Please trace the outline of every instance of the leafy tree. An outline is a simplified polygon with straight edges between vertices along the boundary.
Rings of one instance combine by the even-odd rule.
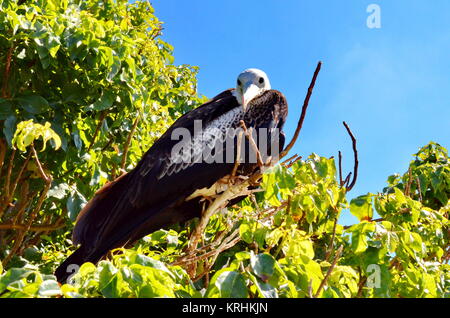
[[[420,149],[405,174],[390,176],[383,192],[366,194],[349,200],[346,185],[338,174],[334,158],[326,158],[313,154],[305,160],[295,159],[275,166],[262,176],[261,191],[252,194],[241,203],[211,217],[204,231],[202,243],[191,250],[190,243],[198,226],[196,221],[152,233],[141,240],[131,249],[118,249],[98,264],[85,263],[66,285],[59,286],[52,273],[57,264],[70,253],[68,236],[74,219],[84,203],[99,187],[136,163],[142,154],[176,117],[203,101],[196,94],[195,67],[174,66],[170,46],[159,39],[161,26],[148,2],[96,1],[29,1],[20,5],[13,1],[0,1],[0,69],[5,70],[1,79],[0,117],[3,134],[0,140],[0,243],[0,296],[5,297],[370,297],[450,297],[450,235],[449,231],[450,161],[447,150],[433,142]],[[341,213],[353,213],[360,222],[349,227],[338,224]]]
[[[173,65],[172,47],[159,38],[162,24],[154,15],[153,9],[146,0],[130,4],[126,1],[78,1],[74,0],[24,1],[20,5],[15,1],[0,1],[0,68],[2,72],[0,79],[0,124],[2,132],[0,139],[0,256],[5,266],[14,255],[20,255],[26,247],[38,244],[42,238],[49,240],[66,233],[66,226],[72,223],[83,206],[99,187],[135,164],[156,138],[178,117],[201,101],[196,92],[196,68],[185,65],[179,66]]]

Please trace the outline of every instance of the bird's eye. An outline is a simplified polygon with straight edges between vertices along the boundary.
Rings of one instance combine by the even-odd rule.
[[[242,84],[240,80],[238,78],[237,83],[238,84],[236,85],[241,86],[241,84]]]
[[[260,77],[262,78],[259,78],[259,82],[260,84],[264,83],[264,78]]]

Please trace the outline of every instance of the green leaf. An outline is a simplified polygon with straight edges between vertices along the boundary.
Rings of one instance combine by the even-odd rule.
[[[102,95],[98,101],[93,104],[93,109],[99,111],[105,110],[110,108],[112,105],[114,101],[114,97],[115,97],[112,93],[108,91],[104,91]]]
[[[212,279],[210,285],[216,287],[219,293],[219,297],[226,298],[247,298],[248,293],[245,281],[242,275],[236,271],[232,271],[228,269],[223,269],[215,274]]]
[[[276,262],[274,258],[269,254],[263,253],[265,254],[252,255],[250,261],[253,272],[264,282],[267,282],[271,277],[274,273],[274,267]]]
[[[6,138],[7,142],[9,146],[12,146],[12,141],[14,134],[16,130],[16,124],[17,120],[16,116],[12,115],[5,120],[4,125],[3,132]]]
[[[251,225],[248,223],[242,223],[239,228],[239,233],[241,238],[244,242],[249,243],[249,244],[253,242],[253,234]]]
[[[121,274],[110,262],[106,261],[102,261],[98,266],[99,270],[99,289],[104,296],[108,298],[115,298],[120,297],[121,293],[120,291],[120,287],[122,280]]]
[[[371,220],[373,216],[372,195],[373,194],[368,194],[366,195],[360,196],[356,198],[351,200],[350,205],[350,212],[360,220],[358,221],[367,221]]]
[[[113,56],[113,63],[111,67],[111,69],[107,76],[107,80],[110,81],[115,77],[120,70],[121,68],[121,62],[118,56]]]
[[[5,273],[0,277],[0,293],[1,293],[10,285],[26,277],[32,273],[33,272],[28,269],[22,268],[11,268]]]
[[[86,204],[87,202],[85,198],[78,192],[73,192],[69,197],[67,201],[67,208],[69,215],[70,220],[73,222],[75,221],[79,213]]]
[[[43,112],[48,110],[49,106],[49,105],[46,99],[41,96],[37,95],[29,95],[27,96],[21,96],[16,98],[16,99],[21,107],[28,112],[32,114],[39,114]]]

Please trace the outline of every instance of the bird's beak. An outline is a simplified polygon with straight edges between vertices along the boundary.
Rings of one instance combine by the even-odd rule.
[[[243,107],[244,111],[245,111],[249,102],[259,94],[260,88],[254,84],[253,83],[249,83],[244,86],[242,94],[242,98],[241,103]]]

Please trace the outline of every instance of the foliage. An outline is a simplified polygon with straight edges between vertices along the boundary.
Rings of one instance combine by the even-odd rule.
[[[441,205],[437,211],[426,206],[427,201],[415,200],[413,191],[406,195],[400,182],[390,184],[383,193],[363,195],[347,202],[345,190],[338,185],[334,160],[312,155],[306,160],[297,161],[291,168],[277,166],[263,176],[263,192],[257,194],[255,201],[247,199],[238,207],[231,208],[226,214],[217,214],[211,220],[206,231],[205,244],[221,234],[232,216],[238,215],[231,227],[239,230],[240,243],[221,253],[208,274],[211,278],[204,277],[194,282],[184,267],[172,264],[182,254],[189,240],[190,227],[157,231],[146,237],[134,248],[116,250],[110,258],[95,265],[87,262],[63,287],[55,285],[54,277],[40,274],[37,267],[43,259],[55,253],[46,246],[26,256],[24,269],[11,268],[0,277],[0,291],[4,297],[43,297],[47,296],[70,297],[269,297],[449,297],[450,284],[448,216],[450,205]],[[449,178],[449,159],[445,149],[436,144],[429,144],[416,154],[422,158],[422,166],[413,160],[410,165],[421,172],[443,168],[445,181]],[[348,213],[347,209],[361,220],[353,226],[342,226],[336,222],[342,213]],[[430,146],[438,147],[443,156],[441,162],[430,161],[428,150]],[[412,168],[401,178],[412,189],[412,182],[417,176]],[[200,261],[196,271],[201,272],[207,265]],[[375,212],[383,218],[372,219]]]
[[[146,0],[131,4],[124,0],[92,1],[71,0],[25,1],[19,6],[17,1],[1,0],[0,5],[0,129],[0,226],[0,256],[4,265],[14,260],[12,256],[22,254],[26,247],[38,244],[44,234],[62,238],[82,207],[98,188],[135,164],[152,143],[180,115],[200,102],[196,92],[196,67],[173,65],[172,47],[159,38],[162,24],[155,16],[152,8]],[[47,181],[38,172],[40,163],[47,178],[53,180],[47,192]],[[31,145],[38,150],[37,156],[33,155]],[[48,141],[53,147],[46,147]]]
[[[438,144],[431,143],[420,149],[404,175],[391,175],[382,193],[370,193],[348,200],[346,190],[339,183],[334,159],[311,154],[307,159],[273,167],[263,175],[260,191],[225,211],[216,214],[210,219],[194,260],[185,256],[196,221],[157,231],[142,239],[132,249],[119,249],[97,264],[86,263],[61,287],[52,274],[56,266],[72,252],[69,236],[77,213],[99,187],[133,166],[155,139],[180,115],[203,101],[196,94],[195,67],[173,65],[172,48],[159,38],[161,26],[148,2],[55,0],[47,1],[28,1],[24,4],[0,0],[0,69],[5,70],[1,79],[0,117],[3,135],[0,139],[0,259],[0,297],[213,297],[450,297],[449,232],[450,161],[447,150]],[[353,213],[360,222],[350,226],[338,224],[342,213]]]

